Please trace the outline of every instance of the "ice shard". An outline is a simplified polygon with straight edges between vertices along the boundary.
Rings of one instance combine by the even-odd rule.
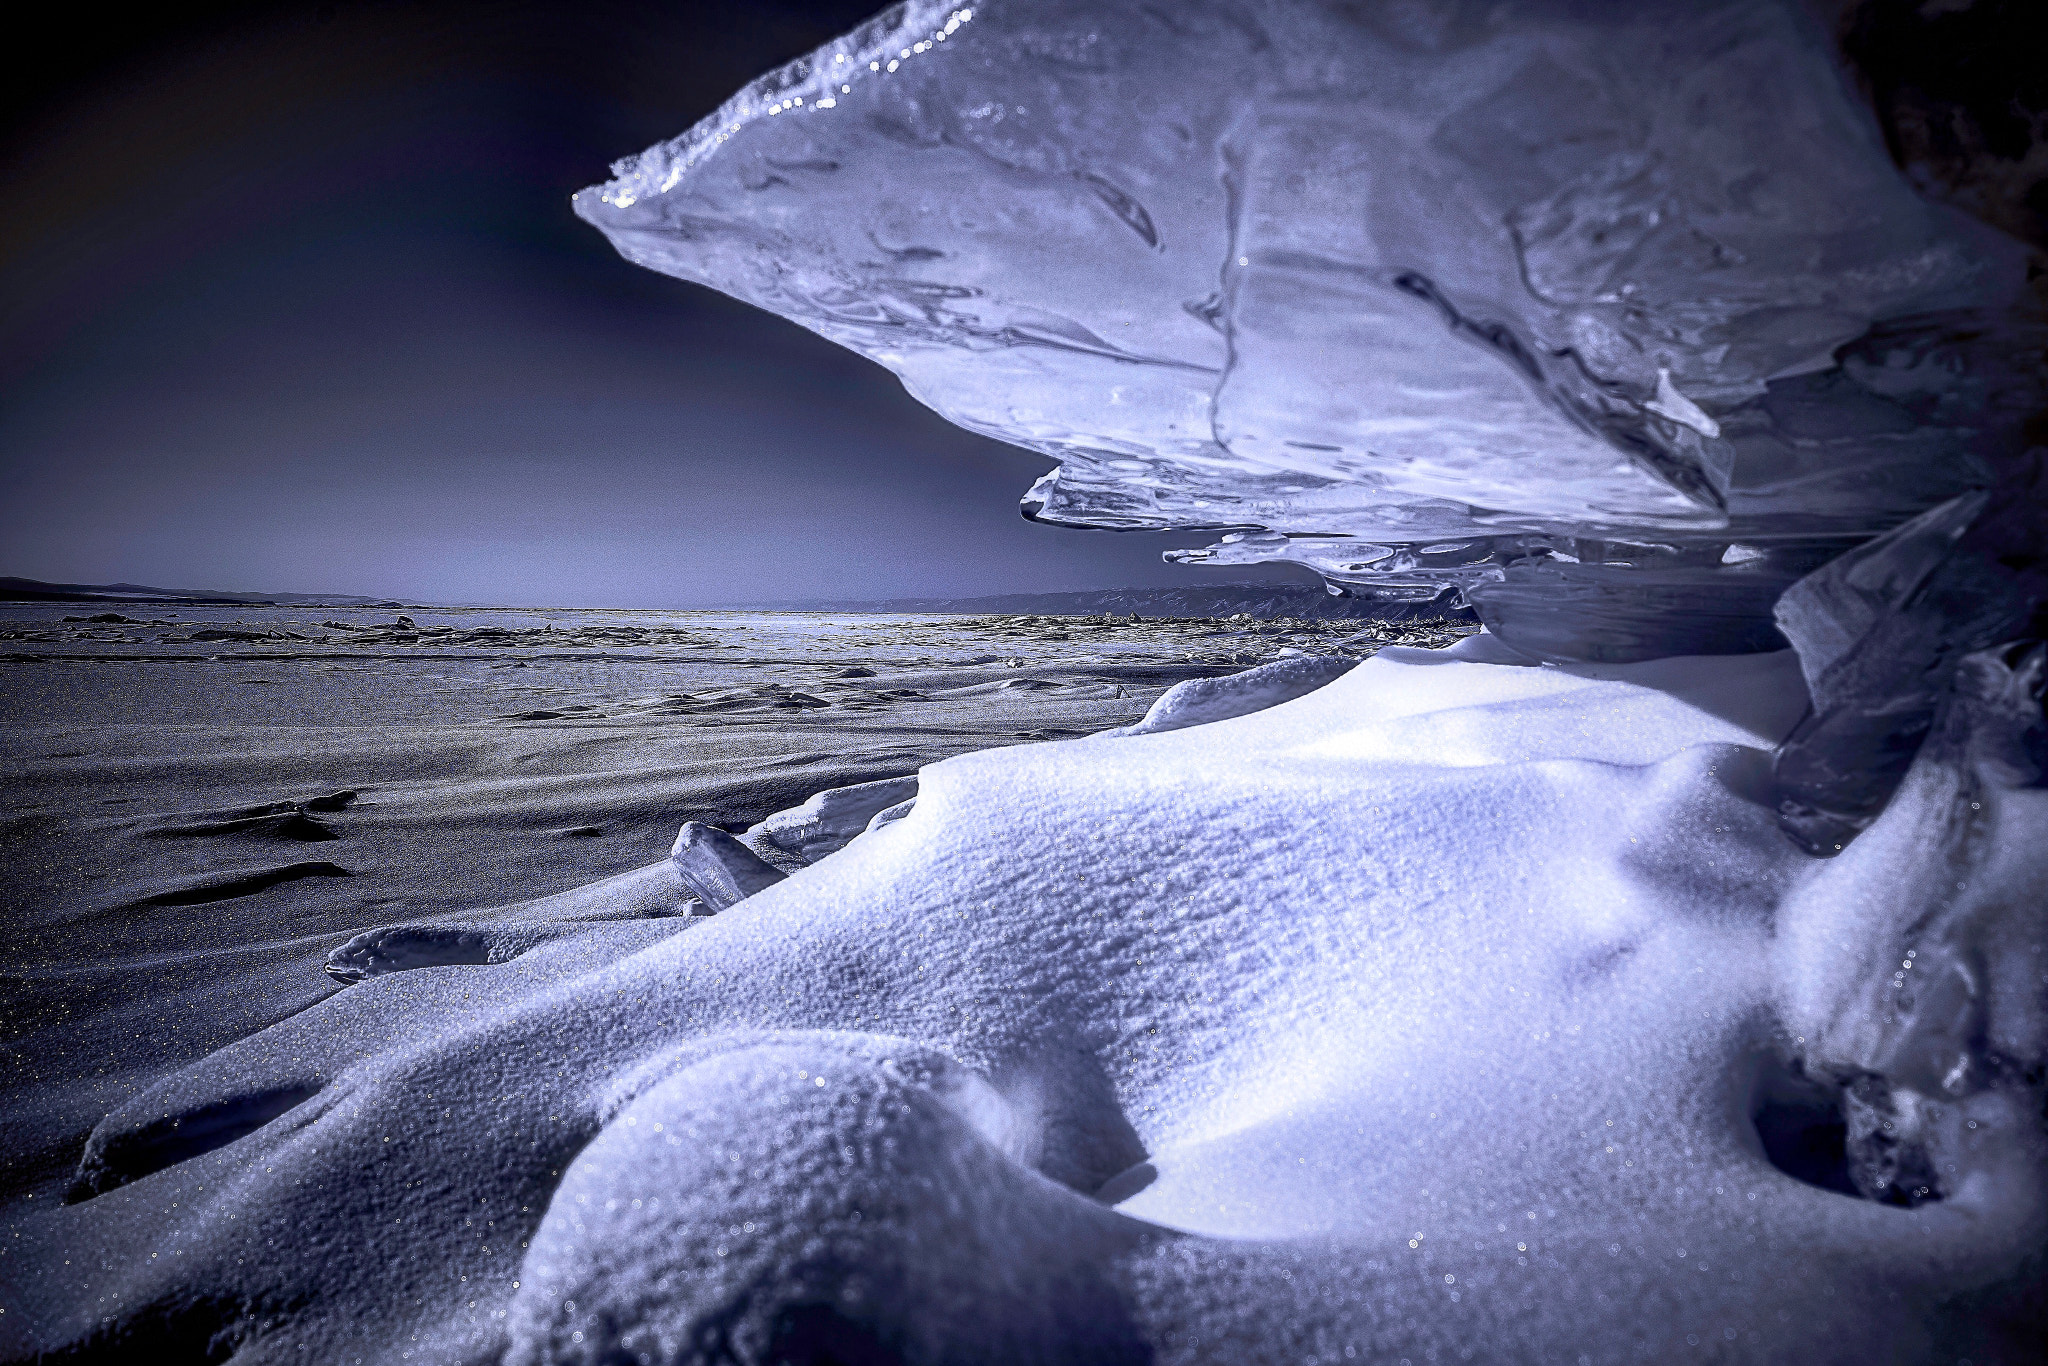
[[[759,855],[724,830],[692,820],[683,824],[671,850],[671,862],[684,886],[713,913],[724,910],[782,879],[786,874],[766,863]]]
[[[575,204],[631,260],[771,309],[878,361],[948,419],[1059,461],[1025,498],[1027,516],[1073,526],[1221,529],[1207,560],[1295,559],[1346,591],[1418,602],[1454,594],[1520,649],[1555,659],[1620,660],[1783,647],[1771,607],[1786,587],[1840,552],[1996,479],[2043,405],[2039,313],[2023,243],[1919,192],[1895,163],[1828,30],[1809,9],[1785,2],[1328,5],[1303,1],[998,0],[992,5],[908,3],[750,86],[697,128],[626,161]]]
[[[1962,495],[1833,560],[1786,592],[1776,608],[1786,634],[1798,649],[1813,705],[1808,716],[1782,746],[1776,762],[1781,809],[1787,829],[1817,854],[1839,850],[1881,810],[1903,778],[1972,653],[2041,638],[2043,597],[2042,490],[2033,481],[2005,493],[2005,506],[1994,504],[1994,490]]]

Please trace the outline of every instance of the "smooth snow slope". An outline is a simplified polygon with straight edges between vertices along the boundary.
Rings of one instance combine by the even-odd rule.
[[[1794,1053],[1843,1062],[1872,1035],[1938,1044],[1899,1004],[1860,1000],[1836,939],[1887,953],[1927,889],[1891,876],[1897,843],[1970,890],[1968,913],[1914,959],[1944,972],[2001,926],[2000,959],[2038,968],[2041,945],[2021,934],[2042,890],[1999,871],[2044,834],[2043,793],[2008,789],[1996,768],[1998,713],[1958,714],[1879,822],[1833,862],[1797,854],[1760,803],[1770,751],[1806,701],[1789,654],[1573,668],[1523,666],[1485,636],[1443,652],[1390,649],[1303,698],[1207,726],[972,753],[925,767],[912,813],[689,930],[648,943],[648,922],[595,923],[494,966],[429,967],[375,977],[188,1070],[107,1119],[84,1161],[103,1194],[17,1223],[0,1242],[8,1351],[100,1344],[112,1359],[208,1340],[240,1362],[863,1360],[946,1361],[2011,1361],[2048,1220],[2037,1126],[1993,1089],[1927,1108],[1944,1200],[1898,1208],[1795,1179],[1767,1159],[1752,1116],[1798,1114]],[[2039,987],[2013,974],[1980,1021],[2017,1065],[2040,1065]],[[1964,782],[1978,833],[1930,843],[1926,821],[1950,816]],[[624,883],[568,895],[599,903]]]

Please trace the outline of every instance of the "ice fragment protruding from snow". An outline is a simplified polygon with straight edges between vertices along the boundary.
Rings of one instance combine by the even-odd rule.
[[[1839,557],[1786,592],[1775,609],[1783,630],[1797,648],[1814,704],[1776,759],[1781,809],[1787,830],[1816,853],[1836,851],[1870,822],[1898,786],[1955,680],[1959,662],[1965,655],[2038,634],[2037,614],[2048,597],[2048,561],[2019,552],[2048,533],[2036,519],[2030,535],[2011,526],[2042,514],[2027,487],[2016,498],[1987,491],[1962,495]]]
[[[836,851],[863,832],[877,813],[915,797],[918,780],[915,774],[825,790],[815,794],[798,806],[769,816],[746,831],[741,840],[750,846],[764,844],[809,863]]]
[[[786,877],[732,835],[714,826],[692,821],[682,825],[670,856],[681,882],[712,912],[722,911]]]

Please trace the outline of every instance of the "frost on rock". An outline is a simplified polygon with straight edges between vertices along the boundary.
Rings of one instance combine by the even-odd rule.
[[[911,2],[754,84],[694,130],[626,161],[575,204],[629,259],[775,311],[878,361],[949,419],[1059,461],[1025,498],[1027,516],[1077,527],[1215,527],[1229,534],[1193,560],[1291,559],[1351,591],[1413,601],[1460,594],[1511,644],[1549,658],[1617,660],[1783,647],[1770,608],[1784,587],[1848,547],[1997,477],[2043,398],[2040,319],[2022,243],[1921,195],[1898,169],[1820,22],[1793,3],[1323,5],[1298,1],[1047,0],[962,7]]]

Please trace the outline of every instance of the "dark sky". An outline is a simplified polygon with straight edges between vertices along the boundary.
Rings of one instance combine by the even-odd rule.
[[[910,399],[888,373],[782,320],[627,264],[568,210],[572,191],[605,178],[609,161],[684,130],[754,75],[816,46],[871,13],[871,3],[512,3],[167,6],[139,21],[98,6],[62,6],[34,41],[11,41],[0,166],[0,572],[55,580],[391,595],[415,600],[684,607],[829,596],[950,595],[1204,581],[1158,562],[1159,549],[1206,539],[1057,531],[1023,522],[1015,500],[1049,461],[954,429]]]

